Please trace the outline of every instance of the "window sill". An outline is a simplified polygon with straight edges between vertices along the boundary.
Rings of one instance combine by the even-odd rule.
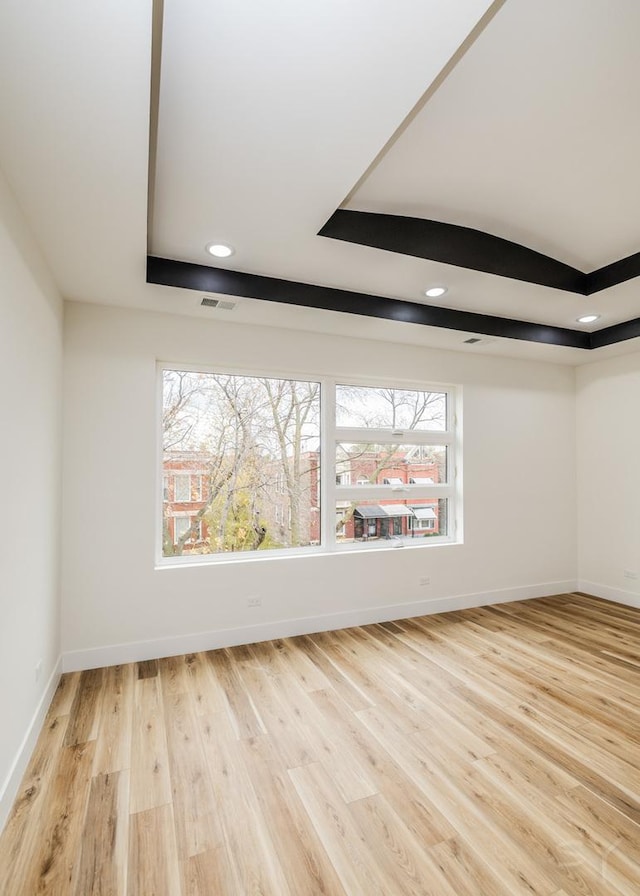
[[[401,553],[429,548],[440,548],[462,546],[464,541],[433,537],[416,544],[411,543],[382,545],[375,543],[351,545],[342,545],[331,551],[318,547],[301,548],[294,553],[290,552],[273,551],[260,554],[252,553],[238,554],[199,555],[197,560],[190,557],[174,558],[164,558],[157,560],[154,567],[156,571],[208,567],[222,565],[235,565],[239,563],[261,563],[267,561],[300,560],[312,557],[330,558],[339,556],[375,553]]]

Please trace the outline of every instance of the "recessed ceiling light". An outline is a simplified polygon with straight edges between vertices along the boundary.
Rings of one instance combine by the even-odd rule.
[[[577,318],[577,322],[584,324],[592,323],[596,321],[600,318],[600,314],[588,314]]]
[[[447,293],[447,288],[443,286],[435,286],[426,290],[425,293],[426,297],[435,298],[440,297]]]
[[[211,243],[206,246],[206,250],[212,255],[218,258],[227,258],[234,254],[234,249],[229,245],[218,243]]]

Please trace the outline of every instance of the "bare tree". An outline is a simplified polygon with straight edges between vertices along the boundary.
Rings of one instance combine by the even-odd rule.
[[[318,413],[319,383],[301,382],[289,380],[266,380],[262,382],[268,397],[279,450],[281,464],[289,500],[291,536],[291,545],[299,545],[301,541],[300,523],[301,519],[301,503],[305,492],[309,491],[311,484],[311,477],[317,474],[317,466],[312,464],[306,472],[307,478],[306,486],[302,480],[301,460],[304,441],[305,427]]]
[[[446,397],[444,393],[386,388],[347,386],[340,385],[337,390],[337,405],[339,424],[370,429],[399,430],[404,432],[419,429],[428,423],[428,428],[444,429],[446,425]],[[376,483],[381,471],[386,468],[391,460],[401,447],[402,443],[379,445],[362,442],[344,449],[344,464],[372,455],[375,459],[375,465],[368,475],[369,482]]]
[[[168,451],[176,445],[188,441],[196,421],[192,410],[191,403],[195,395],[199,393],[201,387],[198,381],[194,379],[193,374],[181,371],[171,371],[169,376],[164,376],[163,415],[162,419],[163,429],[163,450]]]
[[[303,537],[300,524],[300,509],[304,494],[302,459],[305,442],[313,425],[317,426],[319,384],[239,376],[166,371],[163,416],[165,458],[195,456],[205,463],[207,471],[202,504],[191,517],[191,527],[178,538],[170,539],[170,508],[165,504],[163,544],[165,554],[181,554],[187,543],[192,541],[201,521],[207,522],[211,540],[207,551],[254,549],[277,540],[275,531],[269,532],[269,512],[275,477],[284,476],[291,523],[289,542],[297,545]]]

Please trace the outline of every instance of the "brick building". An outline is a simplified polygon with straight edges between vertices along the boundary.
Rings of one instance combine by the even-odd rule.
[[[440,534],[442,511],[438,498],[417,499],[403,491],[407,486],[434,485],[445,478],[441,459],[419,448],[395,450],[390,454],[377,446],[359,450],[355,446],[343,451],[338,461],[336,485],[363,486],[362,500],[337,501],[335,512],[335,530],[338,541],[345,542],[400,537],[415,538]],[[266,459],[262,463],[259,491],[252,493],[251,510],[247,510],[246,525],[261,533],[270,547],[319,544],[321,537],[320,485],[319,456],[318,452],[307,452],[301,456],[297,478],[287,477],[278,462]],[[210,457],[203,452],[176,452],[166,454],[163,466],[163,511],[165,552],[186,553],[208,552],[210,539],[218,534],[210,531],[210,506],[211,502]],[[364,486],[388,485],[397,490],[397,497],[374,502],[368,501]]]
[[[163,540],[166,546],[181,547],[183,552],[191,552],[206,545],[209,539],[209,531],[204,514],[210,498],[210,479],[206,455],[198,452],[184,452],[171,452],[166,455],[163,464]]]
[[[336,531],[340,541],[379,539],[403,536],[417,537],[440,534],[440,507],[438,499],[416,499],[408,496],[404,490],[408,486],[431,485],[436,484],[445,478],[442,459],[433,456],[431,449],[414,448],[408,450],[395,450],[390,454],[376,446],[372,449],[344,451],[336,475],[337,484],[346,486],[389,485],[398,491],[398,497],[373,503],[365,500],[364,492],[362,502],[345,501],[339,502],[336,511]]]

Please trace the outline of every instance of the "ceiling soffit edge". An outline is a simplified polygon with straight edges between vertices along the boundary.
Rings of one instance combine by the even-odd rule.
[[[329,238],[456,266],[587,296],[640,276],[640,253],[636,253],[590,273],[586,273],[532,249],[486,232],[454,224],[414,217],[343,209],[338,209],[320,230],[318,235]]]
[[[148,255],[147,260],[147,282],[154,284],[312,308],[479,334],[590,350],[614,344],[640,336],[640,318],[635,319],[590,333],[571,329],[429,305],[282,279],[251,273],[236,271]]]

